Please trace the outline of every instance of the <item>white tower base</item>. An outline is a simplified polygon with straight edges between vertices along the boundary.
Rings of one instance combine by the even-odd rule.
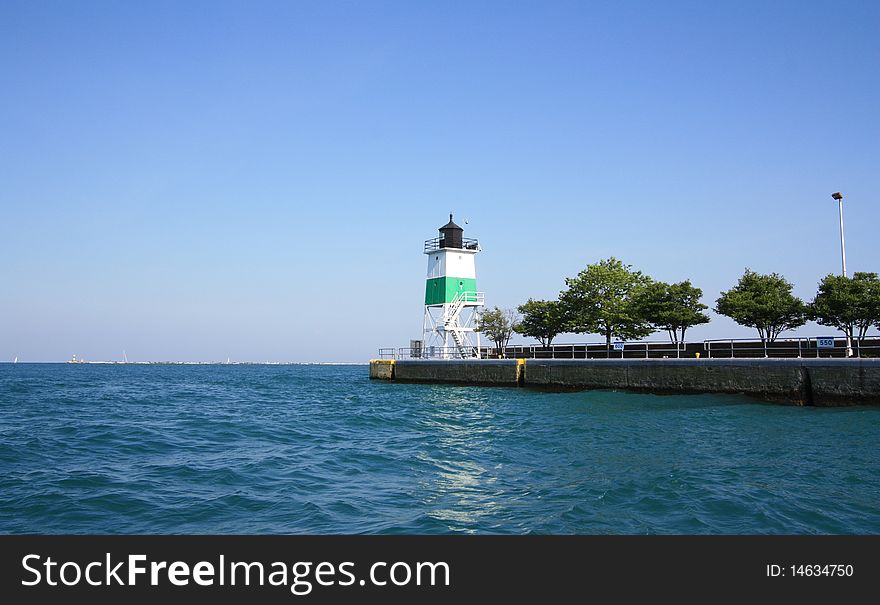
[[[480,358],[480,334],[475,330],[476,316],[480,307],[484,306],[484,292],[461,292],[453,298],[452,302],[439,305],[426,305],[423,325],[424,341],[423,354],[427,357],[436,357],[447,359]]]

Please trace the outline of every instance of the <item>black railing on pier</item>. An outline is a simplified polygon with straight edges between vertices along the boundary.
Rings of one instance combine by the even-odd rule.
[[[701,349],[695,344],[675,344],[668,341],[647,341],[645,342],[622,342],[614,343],[609,347],[605,342],[595,343],[581,343],[557,344],[549,346],[533,345],[520,345],[508,346],[501,349],[490,347],[481,347],[481,357],[490,358],[524,358],[547,359],[596,359],[600,358],[617,359],[636,359],[659,358],[694,357]]]
[[[846,339],[838,337],[804,337],[780,339],[770,342],[748,339],[717,339],[704,341],[705,358],[759,358],[763,357],[782,358],[815,358],[876,357],[880,356],[880,338],[872,337],[859,340],[853,340],[848,355]]]
[[[447,248],[451,248],[451,246],[444,245],[445,240],[438,237],[425,241],[424,248],[425,253]],[[478,239],[462,238],[462,244],[461,248],[456,248],[456,249],[479,250]]]
[[[505,358],[513,359],[520,358],[571,359],[598,358],[647,358],[687,356],[687,345],[680,345],[677,350],[675,345],[668,342],[634,342],[632,343],[618,343],[607,350],[605,343],[587,343],[556,345],[550,347],[532,346],[508,346],[502,350],[491,347],[467,347],[464,352],[455,347],[391,348],[379,348],[379,358],[390,359],[467,359],[479,357],[492,359]]]
[[[807,358],[880,357],[880,337],[872,337],[853,341],[849,356],[847,352],[846,338],[836,337],[804,337],[781,339],[766,343],[753,339],[728,339],[676,344],[665,341],[625,342],[612,343],[610,348],[605,342],[558,344],[549,346],[531,345],[514,345],[500,349],[492,347],[472,347],[463,354],[455,347],[393,348],[379,348],[380,358],[393,359],[457,359],[478,357],[492,359],[534,358],[540,359],[634,359],[687,358]]]

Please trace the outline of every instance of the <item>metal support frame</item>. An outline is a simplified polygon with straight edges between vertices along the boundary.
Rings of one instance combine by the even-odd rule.
[[[423,322],[424,348],[429,351],[429,347],[437,347],[442,351],[441,358],[480,358],[480,335],[475,328],[476,315],[484,303],[484,293],[459,292],[451,302],[440,305],[426,305]]]

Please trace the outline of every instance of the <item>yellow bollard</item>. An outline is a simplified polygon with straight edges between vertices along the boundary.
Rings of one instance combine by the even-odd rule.
[[[695,356],[698,360],[700,357],[700,352],[696,352],[695,355]]]

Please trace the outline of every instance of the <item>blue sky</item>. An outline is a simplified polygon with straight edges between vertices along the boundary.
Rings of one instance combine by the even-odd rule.
[[[492,306],[513,307],[530,297],[551,298],[586,264],[614,255],[660,280],[692,279],[709,304],[747,268],[784,274],[807,299],[823,275],[840,270],[837,209],[829,194],[840,189],[846,196],[848,269],[880,271],[880,249],[876,242],[880,196],[880,4],[872,2],[230,2],[4,2],[0,5],[0,284],[0,359],[63,360],[75,353],[90,359],[129,359],[365,361],[381,346],[405,346],[421,329],[425,264],[422,245],[454,211],[484,248],[477,258],[478,283]],[[689,339],[752,336],[752,331],[720,317],[688,333]],[[830,333],[828,328],[807,326],[801,334]]]

